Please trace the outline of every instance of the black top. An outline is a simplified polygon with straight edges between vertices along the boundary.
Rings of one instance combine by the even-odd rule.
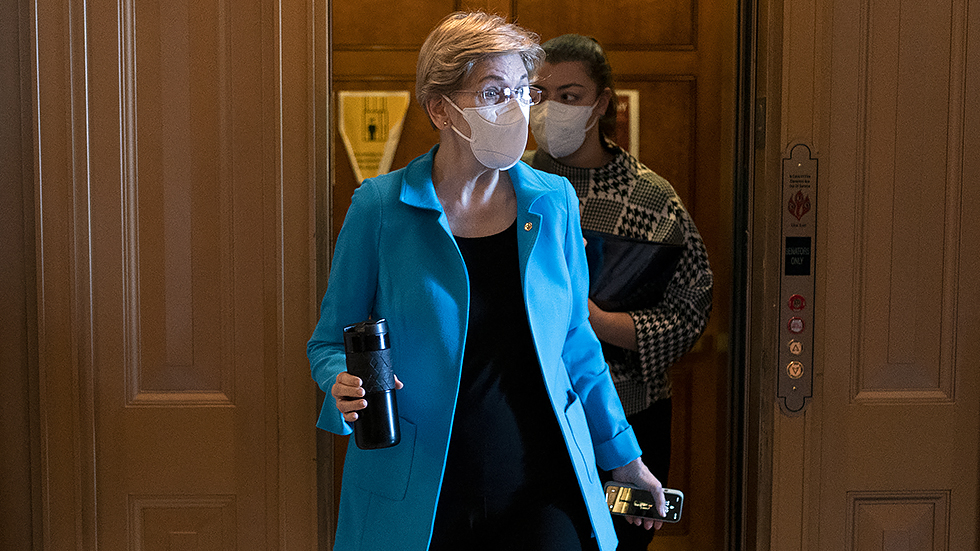
[[[477,238],[456,238],[466,264],[470,282],[470,309],[462,372],[444,483],[444,492],[461,491],[482,496],[504,496],[531,489],[528,485],[550,484],[560,478],[567,484],[570,465],[565,445],[544,387],[539,363],[528,324],[518,260],[516,222],[500,234]]]

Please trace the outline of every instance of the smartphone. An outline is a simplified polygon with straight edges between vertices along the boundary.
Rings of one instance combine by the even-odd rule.
[[[608,507],[612,514],[651,518],[673,523],[680,520],[684,496],[681,490],[664,488],[667,510],[667,516],[662,518],[657,510],[653,496],[649,491],[637,488],[631,485],[610,481],[604,485]]]

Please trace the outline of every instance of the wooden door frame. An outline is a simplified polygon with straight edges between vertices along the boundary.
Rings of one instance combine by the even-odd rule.
[[[776,417],[775,370],[769,368],[778,358],[777,342],[770,335],[778,334],[776,301],[770,299],[779,296],[779,278],[771,276],[780,269],[781,191],[779,183],[783,153],[782,137],[784,0],[740,0],[738,95],[738,122],[734,189],[732,347],[731,459],[730,550],[769,551],[771,542],[773,499],[773,464],[779,454],[773,444]]]
[[[5,329],[0,337],[0,365],[12,400],[5,400],[5,414],[0,435],[7,444],[0,451],[5,489],[14,489],[4,497],[0,511],[5,513],[0,524],[0,547],[39,550],[59,546],[48,524],[53,518],[44,490],[49,478],[50,437],[45,425],[53,416],[45,413],[45,402],[67,403],[73,396],[55,396],[43,384],[45,350],[39,342],[40,314],[39,290],[44,280],[39,274],[41,208],[36,190],[35,171],[40,156],[35,150],[38,129],[34,117],[35,102],[40,101],[32,86],[32,66],[36,60],[32,42],[32,7],[22,0],[10,0],[1,16],[5,28],[16,30],[15,35],[2,51],[4,81],[17,83],[5,88],[0,107],[20,124],[4,133],[2,143],[6,152],[0,159],[2,174],[11,176],[0,193],[15,214],[7,222],[20,228],[0,237],[5,262],[0,275],[6,294],[0,313],[0,325]],[[288,376],[288,388],[302,390],[302,400],[290,399],[288,411],[280,412],[281,446],[299,453],[287,453],[288,465],[283,465],[279,474],[301,472],[311,475],[312,421],[297,423],[296,419],[309,417],[309,380],[300,377]],[[316,176],[308,182],[326,183],[327,154],[326,87],[319,84],[329,84],[325,44],[327,24],[326,10],[297,3],[315,14],[312,48],[318,48],[310,57],[317,83],[309,83],[316,101],[311,100],[308,109],[316,111],[315,130],[317,151]],[[76,509],[76,513],[55,518],[59,533],[69,533],[83,543],[95,543],[94,507]],[[279,505],[285,531],[302,522],[304,535],[314,528],[310,519],[312,501]],[[285,489],[279,494],[311,495],[308,477],[298,486]],[[76,422],[79,408],[76,400],[67,407],[70,414],[62,417],[56,424]],[[310,304],[307,317],[293,319],[285,328],[316,319],[316,306]],[[292,266],[313,276],[316,268],[311,264],[307,267],[299,263]],[[59,495],[56,499],[70,507],[72,495]],[[314,244],[300,241],[295,246],[313,251]],[[303,110],[302,100],[295,100],[290,106]],[[15,484],[7,485],[14,475],[22,476]],[[297,396],[287,389],[282,396]],[[302,196],[307,190],[293,187]],[[87,477],[74,485],[88,484]],[[289,365],[290,372],[303,366]],[[17,523],[15,531],[4,529]],[[304,33],[296,41],[309,39]],[[66,446],[77,450],[77,442]],[[297,16],[294,9],[287,15]]]
[[[731,387],[729,393],[729,473],[727,547],[730,551],[756,549],[762,527],[758,520],[766,518],[767,502],[759,499],[769,494],[758,490],[763,486],[760,458],[764,423],[761,414],[768,409],[760,406],[764,398],[758,370],[749,368],[759,363],[753,355],[758,353],[751,340],[753,293],[752,233],[754,185],[756,178],[762,176],[757,167],[758,148],[765,140],[765,126],[760,130],[756,124],[765,125],[765,92],[758,89],[759,8],[767,0],[739,0],[738,13],[736,116],[733,177],[732,252],[732,297],[730,330]]]
[[[323,9],[315,21],[314,42],[318,51],[322,48],[325,62],[314,69],[316,82],[322,84],[315,95],[315,119],[318,125],[315,168],[318,182],[326,182],[326,189],[314,188],[313,209],[314,247],[312,264],[314,273],[311,279],[315,286],[313,295],[318,300],[310,305],[313,325],[318,318],[318,301],[326,290],[332,257],[331,245],[333,241],[332,192],[335,180],[335,159],[331,158],[334,138],[333,128],[335,112],[330,107],[332,103],[332,73],[333,61],[332,16],[333,0],[325,0]],[[337,509],[334,498],[335,493],[334,482],[336,463],[334,459],[334,435],[314,426],[316,453],[318,551],[331,551],[336,531]],[[316,401],[318,414],[326,395],[318,388]]]
[[[782,460],[792,468],[781,469],[802,481],[803,468],[791,442],[779,441],[777,430],[803,436],[805,417],[778,414],[776,370],[778,354],[779,314],[780,278],[775,276],[781,267],[782,198],[781,177],[785,140],[792,139],[813,143],[819,136],[786,136],[786,124],[792,122],[785,112],[789,96],[785,86],[788,79],[798,79],[815,88],[797,92],[796,120],[806,118],[800,107],[807,102],[800,100],[818,86],[810,72],[822,59],[814,35],[823,16],[818,10],[820,2],[813,0],[741,0],[743,20],[740,30],[739,134],[736,150],[741,168],[736,168],[734,232],[735,273],[732,336],[733,379],[737,388],[733,388],[733,461],[738,464],[733,475],[732,540],[731,550],[770,551],[773,530],[803,529],[799,504],[779,516],[778,523],[772,512],[789,504],[774,502],[775,465]],[[805,54],[807,67],[787,67],[783,49],[790,47]],[[784,39],[787,12],[791,12],[799,35]],[[821,108],[811,104],[809,115]]]
[[[4,443],[0,450],[0,475],[5,491],[0,507],[0,548],[39,549],[41,542],[41,472],[32,465],[39,465],[41,453],[38,414],[38,389],[37,316],[34,191],[33,177],[34,155],[31,138],[30,33],[28,10],[21,0],[6,0],[0,15],[5,29],[13,29],[0,47],[0,82],[4,82],[0,104],[4,119],[14,123],[0,130],[0,173],[6,178],[0,186],[0,201],[9,207],[0,232],[0,285],[4,290],[0,302],[0,371],[4,376],[1,409],[0,437]]]
[[[757,323],[767,317],[762,298],[771,292],[765,281],[757,282],[752,273],[765,273],[767,265],[779,261],[750,230],[760,222],[755,218],[771,210],[754,208],[755,182],[766,182],[772,167],[780,157],[778,140],[766,140],[766,136],[779,136],[778,116],[765,116],[779,108],[779,72],[773,74],[767,60],[779,60],[768,48],[774,36],[770,21],[781,22],[781,17],[774,17],[770,10],[781,9],[781,0],[738,0],[736,120],[733,171],[733,222],[730,345],[731,372],[728,409],[728,483],[726,507],[726,550],[768,550],[771,501],[771,460],[769,438],[772,428],[772,408],[774,401],[768,390],[775,387],[771,377],[750,367],[762,365],[775,352]],[[325,290],[330,267],[333,227],[331,190],[334,184],[333,133],[328,131],[320,141],[325,150],[317,152],[317,159],[325,159],[325,167],[316,167],[327,172],[329,185],[326,190],[315,190],[316,296],[321,296]],[[317,430],[317,473],[320,534],[319,550],[329,551],[336,529],[336,513],[334,479],[338,466],[334,451],[334,435]],[[327,62],[324,76],[317,75],[318,82],[324,82],[325,97],[317,96],[317,120],[332,128],[335,115],[329,107],[332,94],[332,30],[330,18],[333,0],[327,0],[324,44]],[[778,231],[778,222],[762,219],[770,226],[766,232]],[[326,397],[320,391],[317,404]]]

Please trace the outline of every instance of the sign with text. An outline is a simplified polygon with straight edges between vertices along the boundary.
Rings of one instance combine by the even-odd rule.
[[[818,173],[818,160],[812,157],[810,148],[802,143],[790,147],[790,157],[783,159],[782,182],[783,195],[782,210],[782,232],[784,248],[782,260],[779,348],[777,395],[782,411],[790,415],[802,413],[812,396],[815,272],[814,251],[816,240],[816,204]]]

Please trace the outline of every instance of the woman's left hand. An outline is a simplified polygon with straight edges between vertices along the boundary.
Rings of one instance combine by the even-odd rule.
[[[637,351],[637,346],[636,328],[634,320],[628,312],[608,312],[599,308],[590,298],[588,304],[591,324],[598,338],[603,341],[625,349]]]
[[[613,481],[629,484],[650,491],[654,498],[656,505],[661,516],[666,516],[666,502],[662,484],[649,470],[640,457],[621,467],[611,470]],[[633,516],[625,516],[626,521],[637,526],[641,526],[648,530],[652,528],[661,529],[663,522],[658,520]]]

